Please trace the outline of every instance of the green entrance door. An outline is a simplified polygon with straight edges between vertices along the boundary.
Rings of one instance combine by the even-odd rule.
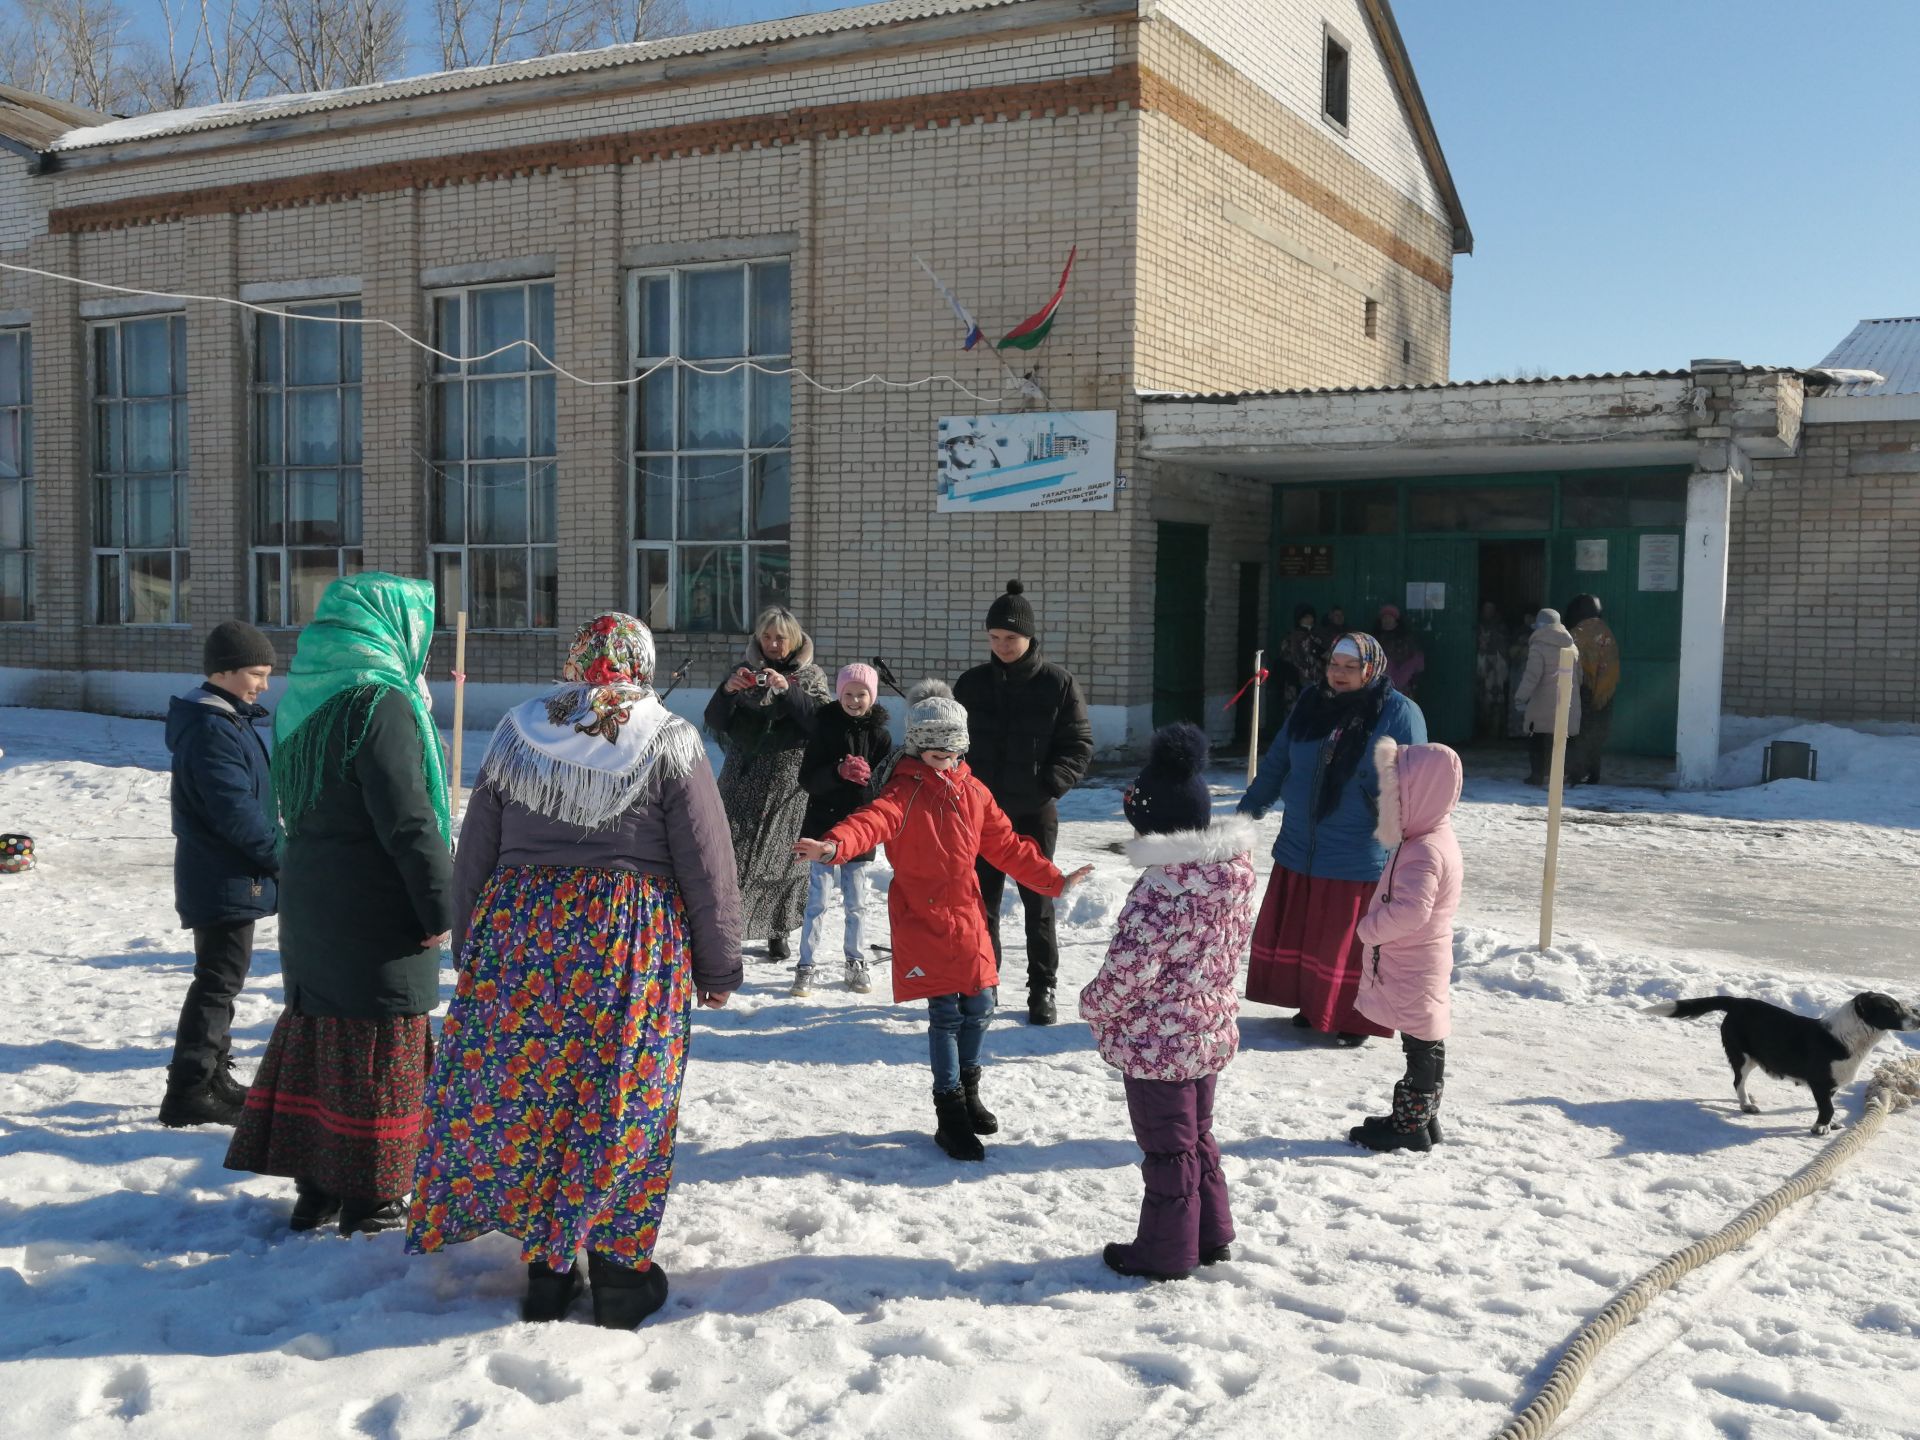
[[[1154,661],[1153,722],[1156,727],[1181,720],[1204,723],[1206,703],[1205,676],[1208,531],[1205,525],[1162,522],[1157,527],[1154,611]]]
[[[1478,608],[1479,541],[1473,540],[1409,538],[1405,543],[1403,595],[1396,600],[1425,652],[1426,664],[1415,693],[1433,741],[1453,745],[1467,744],[1473,739],[1476,678],[1475,618]]]
[[[1564,607],[1578,592],[1596,594],[1619,649],[1623,677],[1615,698],[1608,748],[1615,753],[1657,755],[1673,754],[1678,708],[1680,618],[1684,547],[1681,531],[1591,529],[1556,536],[1553,569],[1556,587],[1552,603]]]

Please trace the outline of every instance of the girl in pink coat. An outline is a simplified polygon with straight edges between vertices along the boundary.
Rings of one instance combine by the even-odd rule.
[[[1211,798],[1203,773],[1208,751],[1206,736],[1191,724],[1178,724],[1155,733],[1146,767],[1126,793],[1125,812],[1138,833],[1127,854],[1143,870],[1124,906],[1105,964],[1080,995],[1079,1012],[1091,1025],[1100,1055],[1122,1071],[1130,1118],[1143,1154],[1145,1193],[1135,1240],[1106,1246],[1103,1259],[1117,1273],[1160,1280],[1184,1278],[1195,1266],[1229,1259],[1234,1230],[1212,1122],[1216,1077],[1239,1048],[1237,979],[1252,930],[1256,877],[1251,858],[1255,828],[1240,818],[1211,825]]]
[[[1453,953],[1453,920],[1462,892],[1463,862],[1450,820],[1462,792],[1463,770],[1458,754],[1441,744],[1403,746],[1384,736],[1374,747],[1380,786],[1376,839],[1393,853],[1356,935],[1362,948],[1362,971],[1354,1007],[1382,1027],[1400,1031],[1407,1062],[1406,1076],[1396,1084],[1391,1114],[1369,1119],[1349,1132],[1351,1140],[1372,1150],[1427,1150],[1441,1138],[1437,1120],[1443,1089],[1445,1040],[1450,1030],[1449,988]]]

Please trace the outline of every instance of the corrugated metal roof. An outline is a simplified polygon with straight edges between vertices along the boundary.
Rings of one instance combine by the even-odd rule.
[[[1349,387],[1330,387],[1264,391],[1171,393],[1143,392],[1141,398],[1148,403],[1228,403],[1252,399],[1334,395],[1362,395],[1488,388],[1498,386],[1609,382],[1628,380],[1667,380],[1692,378],[1689,370],[1663,370],[1659,371],[1617,372],[1577,375],[1438,382],[1404,385]],[[1768,370],[1774,367],[1743,367],[1743,373]]]
[[[1820,363],[1821,367],[1868,370],[1885,377],[1878,383],[1855,383],[1835,388],[1830,393],[1841,397],[1920,394],[1920,317],[1891,317],[1862,320]]]
[[[887,0],[878,4],[822,12],[589,51],[541,57],[518,62],[423,75],[387,83],[164,112],[70,130],[48,148],[69,151],[141,139],[234,127],[269,118],[282,119],[400,99],[450,93],[527,79],[592,72],[637,63],[744,47],[788,39],[884,26],[895,23],[1021,4],[1026,0]]]
[[[15,141],[35,151],[44,151],[60,136],[78,126],[91,126],[110,122],[110,117],[47,96],[0,84],[0,137]]]

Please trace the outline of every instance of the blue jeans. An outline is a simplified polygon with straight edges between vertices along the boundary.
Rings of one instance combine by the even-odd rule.
[[[962,1088],[961,1071],[977,1065],[983,1038],[996,1003],[994,988],[989,987],[973,995],[952,994],[928,997],[929,1047],[936,1095]]]
[[[815,962],[816,952],[826,938],[827,920],[826,911],[830,887],[837,885],[845,914],[844,948],[846,961],[866,960],[864,905],[870,886],[867,862],[834,866],[810,861],[807,898],[798,963],[798,968],[811,969]]]

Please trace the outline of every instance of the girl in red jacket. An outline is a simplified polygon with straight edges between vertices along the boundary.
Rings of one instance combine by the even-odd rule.
[[[962,760],[969,743],[966,713],[941,681],[925,680],[910,695],[905,753],[883,794],[817,838],[796,842],[797,857],[831,865],[884,844],[895,873],[887,896],[893,943],[892,978],[895,1001],[926,998],[929,1009],[929,1043],[937,1124],[935,1140],[950,1157],[981,1161],[986,1153],[977,1136],[997,1132],[997,1120],[978,1100],[981,1043],[994,1006],[998,974],[974,865],[978,856],[1035,892],[1056,898],[1091,872],[1090,865],[1064,877],[1031,840],[1015,835],[1007,818]]]

